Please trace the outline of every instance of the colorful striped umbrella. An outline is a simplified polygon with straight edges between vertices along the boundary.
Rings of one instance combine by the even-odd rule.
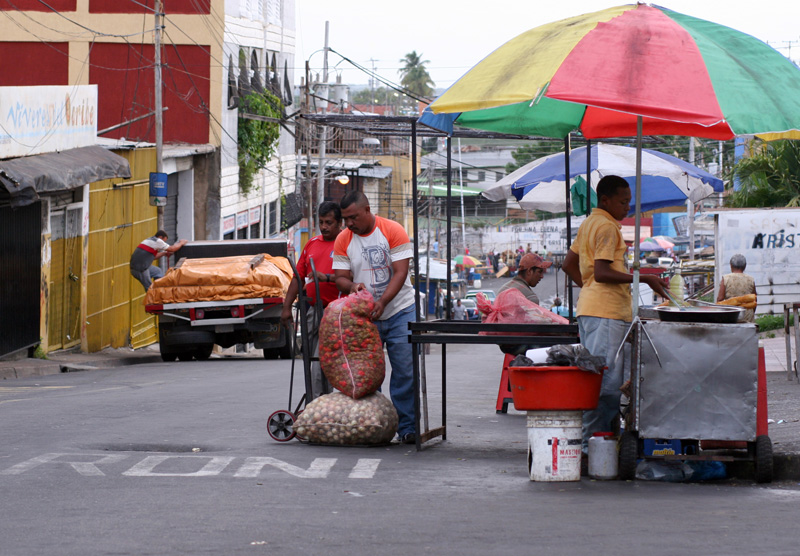
[[[472,267],[479,266],[483,263],[478,259],[469,255],[459,255],[454,258],[455,263],[462,265],[466,267]]]
[[[492,52],[446,91],[431,106],[420,121],[446,130],[455,121],[462,126],[506,133],[518,133],[562,138],[575,129],[589,139],[637,135],[637,116],[642,116],[643,135],[682,135],[729,140],[735,135],[800,130],[800,69],[776,50],[755,38],[723,26],[655,6],[637,4],[612,8],[540,26],[521,34]]]

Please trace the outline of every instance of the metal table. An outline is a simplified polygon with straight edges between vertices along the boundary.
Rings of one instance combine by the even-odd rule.
[[[414,363],[413,374],[415,397],[416,447],[419,452],[423,443],[437,437],[446,438],[446,344],[454,344],[529,345],[539,347],[546,347],[562,344],[578,343],[578,326],[574,324],[565,325],[557,324],[489,324],[458,321],[435,320],[409,323],[410,337],[414,353]],[[419,346],[426,344],[442,344],[442,364],[441,373],[442,389],[441,426],[431,429],[426,419],[425,430],[421,433],[420,394],[421,388]],[[427,390],[422,388],[423,403],[427,404]],[[480,335],[479,332],[492,332],[492,335]],[[525,335],[530,333],[541,334],[537,336]]]

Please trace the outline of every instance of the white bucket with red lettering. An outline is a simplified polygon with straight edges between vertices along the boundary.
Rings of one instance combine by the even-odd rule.
[[[527,416],[528,438],[528,465],[531,481],[580,481],[582,432],[582,411],[528,411]]]

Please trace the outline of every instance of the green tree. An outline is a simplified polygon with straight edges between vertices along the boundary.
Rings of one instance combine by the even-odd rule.
[[[726,198],[726,205],[733,207],[800,207],[800,142],[788,141],[755,144],[752,156],[740,160],[734,167],[731,173],[731,181],[738,181],[741,187]]]
[[[425,66],[430,60],[422,60],[422,55],[412,51],[399,61],[405,65],[399,71],[401,78],[401,84],[407,89],[417,95],[430,98],[433,94],[435,84],[432,80]]]
[[[240,112],[238,122],[238,147],[239,187],[243,194],[249,194],[253,186],[253,178],[258,171],[266,167],[277,148],[280,136],[280,124],[276,121],[282,118],[283,106],[281,101],[271,93],[265,91],[261,93],[252,93],[245,97],[240,107]],[[243,117],[246,114],[267,117],[274,121],[265,121]]]
[[[551,141],[534,141],[519,148],[511,153],[515,162],[506,164],[506,173],[510,173],[536,159],[556,153],[563,152],[564,146],[563,141],[557,140]]]
[[[374,102],[375,105],[380,105],[389,104],[389,89],[385,87],[379,87],[373,90],[368,88],[360,90],[352,95],[351,101],[355,104],[370,104]]]

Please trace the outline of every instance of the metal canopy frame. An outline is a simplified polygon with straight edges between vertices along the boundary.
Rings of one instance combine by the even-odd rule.
[[[488,324],[460,323],[449,319],[452,302],[450,295],[452,290],[451,273],[447,273],[446,320],[420,322],[420,283],[415,279],[415,322],[409,324],[413,354],[413,383],[415,398],[416,450],[421,450],[422,442],[438,437],[446,440],[446,344],[451,343],[475,343],[549,346],[562,343],[575,343],[578,337],[578,328],[576,324],[563,325]],[[301,114],[300,118],[317,125],[328,126],[357,131],[377,136],[411,137],[414,268],[419,269],[417,154],[417,137],[446,137],[447,196],[446,213],[447,260],[452,261],[451,231],[452,220],[452,138],[512,139],[529,140],[560,141],[549,137],[504,134],[493,132],[455,127],[451,134],[419,123],[417,117],[337,114]],[[426,432],[420,432],[420,344],[438,343],[442,345],[442,390],[441,427],[430,429],[427,417],[427,393],[424,387],[422,393],[426,409]],[[571,240],[570,195],[569,179],[566,183],[568,246]],[[558,333],[558,336],[530,336],[531,333]],[[509,334],[484,336],[478,334],[488,331]],[[570,281],[568,300],[572,308],[572,285]],[[564,139],[566,151],[570,149],[570,136]],[[566,165],[570,159],[566,156]]]

